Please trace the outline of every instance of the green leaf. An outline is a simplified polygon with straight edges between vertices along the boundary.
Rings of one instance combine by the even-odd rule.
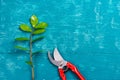
[[[40,51],[33,52],[32,55],[32,56],[43,52],[42,50],[38,50]]]
[[[31,61],[26,61],[24,62],[31,66],[33,65]]]
[[[20,46],[15,46],[16,49],[23,50],[28,50],[30,49]]]
[[[33,39],[32,42],[38,41],[43,39],[44,37],[45,36],[40,36],[40,37]]]
[[[20,30],[27,32],[32,32],[31,28],[27,25],[25,24],[21,24],[19,28],[20,28]]]
[[[49,25],[45,22],[42,22],[38,24],[34,27],[37,29],[40,28],[45,28]]]
[[[34,15],[32,15],[30,19],[30,22],[33,27],[35,27],[38,23],[38,18]]]
[[[40,34],[45,32],[45,29],[39,29],[37,30],[36,30],[32,33],[35,34]]]
[[[22,37],[18,37],[20,38],[15,38],[16,41],[28,41],[29,39],[30,38]]]

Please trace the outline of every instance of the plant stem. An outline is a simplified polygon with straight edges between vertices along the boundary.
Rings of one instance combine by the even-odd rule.
[[[35,78],[34,74],[35,76],[34,72],[34,68],[32,58],[32,32],[30,35],[30,60],[32,64],[31,68],[32,72],[31,76],[32,74],[32,80],[35,80]]]

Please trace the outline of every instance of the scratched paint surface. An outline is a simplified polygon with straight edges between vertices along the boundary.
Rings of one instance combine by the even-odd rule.
[[[28,23],[29,25],[29,19],[28,19],[32,14],[36,14],[38,17],[40,21],[44,21],[48,23],[49,25],[45,34],[45,39],[42,41],[34,45],[34,49],[43,49],[53,51],[54,47],[58,47],[60,51],[62,56],[67,60],[73,63],[79,69],[86,79],[87,80],[120,80],[120,0],[28,0],[1,0],[0,5],[0,61],[0,80],[30,80],[31,76],[30,67],[23,62],[28,59],[28,55],[20,51],[16,51],[13,47],[15,45],[14,38],[23,35],[29,36],[27,34],[23,34],[18,30],[18,26],[22,23]],[[37,55],[39,56],[34,57],[35,67],[35,79],[38,80],[60,80],[58,73],[57,68],[49,62],[46,52],[42,54]],[[66,72],[67,80],[78,80],[76,76],[71,72]]]

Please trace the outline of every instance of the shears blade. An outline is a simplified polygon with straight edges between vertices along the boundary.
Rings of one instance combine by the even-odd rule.
[[[55,60],[58,61],[64,61],[64,60],[60,54],[57,48],[54,49],[54,54],[53,55]]]
[[[55,61],[51,56],[49,51],[48,53],[48,57],[51,63],[57,66],[59,66],[59,61]]]

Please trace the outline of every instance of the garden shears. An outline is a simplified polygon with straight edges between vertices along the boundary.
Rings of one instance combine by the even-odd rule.
[[[50,54],[49,50],[48,53],[48,57],[51,63],[57,66],[58,68],[59,74],[62,80],[66,80],[66,77],[64,73],[65,72],[69,69],[77,75],[80,80],[85,80],[85,79],[75,66],[69,62],[63,59],[58,50],[57,49],[56,47],[54,50],[53,56],[54,58],[54,60]]]

